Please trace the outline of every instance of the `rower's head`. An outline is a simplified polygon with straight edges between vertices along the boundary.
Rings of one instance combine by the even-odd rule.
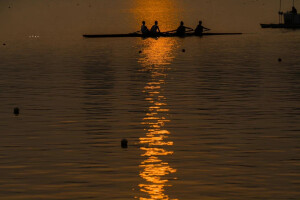
[[[202,21],[200,19],[199,24],[200,25],[202,25]]]
[[[155,21],[155,25],[158,25],[158,21]]]
[[[181,20],[180,25],[183,26],[184,24],[183,20],[182,22]]]
[[[145,21],[142,21],[142,24],[145,25]]]

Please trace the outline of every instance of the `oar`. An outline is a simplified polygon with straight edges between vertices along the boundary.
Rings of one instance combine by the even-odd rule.
[[[171,30],[173,31],[161,32],[165,34],[176,32],[178,30]],[[193,29],[186,31],[186,33],[193,32],[195,30]]]
[[[194,32],[193,28],[192,30],[189,30],[185,32],[187,33]]]
[[[171,31],[162,32],[160,33],[167,34],[177,31],[175,30],[173,30]]]
[[[142,31],[135,31],[137,32],[129,33],[130,34],[137,34],[141,32]]]

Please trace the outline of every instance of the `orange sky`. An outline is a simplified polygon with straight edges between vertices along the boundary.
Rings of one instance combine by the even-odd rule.
[[[142,19],[150,22],[155,18],[160,21],[160,25],[163,30],[175,28],[181,20],[185,21],[187,26],[194,27],[199,19],[203,20],[205,25],[217,31],[231,31],[254,32],[260,30],[259,23],[275,23],[279,20],[277,14],[279,7],[279,0],[203,0],[199,1],[191,0],[125,0],[104,0],[100,1],[94,0],[79,0],[75,1],[69,0],[29,0],[25,1],[0,1],[0,22],[1,30],[0,35],[8,37],[32,34],[57,35],[62,36],[63,34],[74,35],[80,35],[84,33],[125,33],[134,31],[140,27],[140,22]],[[283,11],[290,10],[292,5],[292,0],[283,0]],[[300,1],[296,1],[295,4],[300,10]],[[137,14],[141,17],[137,20]],[[168,13],[167,18],[164,14]]]

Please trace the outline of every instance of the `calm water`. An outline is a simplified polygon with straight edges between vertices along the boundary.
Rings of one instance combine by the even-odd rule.
[[[238,5],[231,0],[223,4],[219,1],[142,1],[133,0],[123,1],[65,1],[35,1],[7,3],[1,2],[1,29],[0,67],[0,200],[80,199],[199,200],[215,200],[264,199],[277,200],[300,199],[300,57],[300,31],[260,30],[258,23],[263,22],[276,22],[277,4],[273,6],[272,1],[241,1]],[[141,18],[150,22],[159,19],[163,30],[172,29],[182,18],[194,26],[197,13],[206,21],[207,26],[217,31],[242,31],[248,34],[236,36],[217,36],[198,38],[167,38],[151,39],[129,38],[83,39],[81,33],[126,33],[138,29]],[[119,142],[126,137],[130,143],[128,149],[122,149]],[[20,116],[14,116],[12,109],[20,106]],[[256,9],[258,13],[249,19],[249,14]],[[236,21],[230,24],[230,16]],[[225,17],[221,17],[222,10]]]

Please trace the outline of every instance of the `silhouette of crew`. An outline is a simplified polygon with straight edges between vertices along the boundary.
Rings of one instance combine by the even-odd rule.
[[[145,24],[146,24],[144,20],[142,23],[141,29],[141,33],[144,35],[148,35],[150,31],[149,30]]]
[[[180,36],[184,36],[185,35],[187,30],[189,31],[193,31],[193,29],[188,27],[184,26],[184,22],[182,21],[181,20],[180,25],[176,30],[176,35]]]
[[[201,34],[202,36],[204,31],[208,31],[211,30],[207,28],[203,26],[202,25],[202,21],[199,21],[199,23],[195,30],[195,35],[201,36]]]
[[[152,27],[150,31],[151,34],[154,35],[154,36],[159,34],[160,32],[160,30],[158,25],[158,21],[155,21],[155,23]]]

